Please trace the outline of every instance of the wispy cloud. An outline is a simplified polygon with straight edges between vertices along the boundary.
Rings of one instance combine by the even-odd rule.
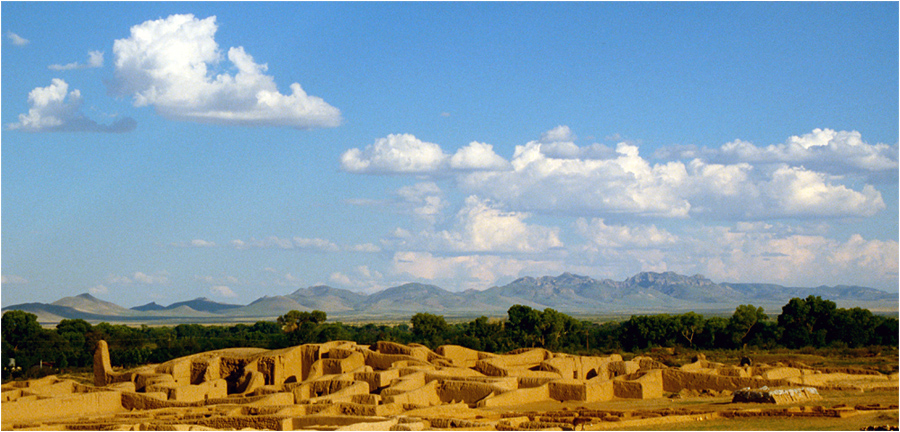
[[[217,246],[215,242],[205,240],[201,239],[194,239],[190,241],[180,241],[171,243],[171,246],[175,247],[184,248],[209,248]]]
[[[306,238],[302,237],[284,238],[274,236],[271,236],[261,239],[252,238],[248,240],[244,240],[236,239],[231,241],[231,246],[238,250],[251,249],[273,249],[292,250],[323,253],[348,252],[363,252],[372,253],[381,251],[379,247],[370,243],[342,246],[328,240],[317,238]]]
[[[85,63],[80,63],[76,62],[65,64],[66,65],[55,64],[48,66],[49,69],[59,71],[90,68],[99,68],[103,66],[104,62],[104,56],[103,52],[97,51],[88,51],[88,61]]]
[[[95,295],[99,295],[106,294],[110,291],[107,289],[109,288],[104,285],[97,285],[88,289],[89,293]]]
[[[112,284],[122,284],[126,285],[134,283],[149,285],[167,285],[170,281],[168,272],[157,272],[152,274],[148,274],[143,272],[138,271],[128,276],[123,276],[111,274],[106,279],[107,283]]]
[[[68,84],[62,79],[54,78],[50,86],[34,88],[28,95],[29,110],[27,114],[20,114],[17,122],[8,125],[9,129],[30,132],[91,132],[114,133],[130,132],[136,128],[136,122],[128,116],[108,125],[100,124],[90,119],[81,112],[82,98],[80,91],[74,88],[70,93]]]
[[[30,43],[30,41],[13,32],[10,31],[6,33],[8,38],[14,45],[19,46],[24,46]]]
[[[117,95],[133,97],[135,106],[153,106],[158,113],[171,119],[209,123],[251,126],[284,126],[302,129],[334,127],[341,123],[340,111],[320,98],[308,95],[297,82],[290,85],[291,93],[286,95],[279,92],[272,76],[266,75],[267,64],[259,64],[241,47],[230,47],[224,56],[238,72],[234,75],[224,73],[213,75],[212,69],[224,58],[214,38],[217,29],[216,16],[200,19],[189,15],[172,15],[163,19],[148,21],[131,27],[131,37],[114,41],[115,75],[112,89]]]
[[[233,298],[237,297],[237,295],[232,289],[227,286],[223,285],[217,285],[209,288],[209,292],[213,295],[218,297]]]
[[[2,275],[0,278],[0,283],[5,284],[25,284],[29,282],[26,278],[16,275]]]

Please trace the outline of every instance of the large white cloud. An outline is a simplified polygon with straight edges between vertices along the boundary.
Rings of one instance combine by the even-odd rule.
[[[81,92],[77,89],[73,89],[70,93],[68,83],[62,79],[54,78],[49,86],[35,88],[28,95],[29,110],[27,114],[22,114],[18,116],[19,121],[8,125],[9,129],[30,132],[110,132],[115,133],[132,131],[136,126],[136,122],[130,118],[123,118],[109,125],[102,125],[90,119],[81,112],[82,99]]]
[[[638,147],[628,143],[619,143],[614,151],[597,143],[583,148],[568,140],[573,135],[568,128],[560,126],[544,134],[541,140],[517,146],[510,162],[497,155],[489,145],[473,142],[449,157],[438,144],[421,141],[411,134],[390,135],[361,150],[353,149],[342,155],[343,170],[360,173],[436,175],[455,175],[457,185],[465,192],[494,200],[512,209],[557,214],[631,214],[644,216],[681,218],[699,215],[730,219],[757,219],[771,217],[870,216],[886,208],[879,191],[868,184],[856,190],[839,177],[784,163],[755,166],[753,162],[711,163],[701,158],[652,164],[640,155]]]
[[[286,95],[279,92],[272,76],[265,75],[267,64],[259,64],[241,47],[229,48],[225,57],[238,72],[233,75],[226,73],[215,74],[214,69],[224,58],[214,38],[217,28],[215,16],[199,19],[188,13],[145,22],[131,28],[130,37],[116,40],[113,46],[115,61],[115,81],[112,88],[118,95],[133,96],[135,106],[152,106],[162,115],[173,119],[211,123],[254,126],[286,126],[302,129],[338,126],[341,120],[340,111],[318,97],[307,95],[297,82],[290,85],[291,93]]]
[[[514,208],[549,212],[588,213],[602,212],[613,213],[631,213],[662,216],[683,217],[688,215],[691,205],[681,190],[687,175],[683,164],[673,163],[652,166],[640,156],[637,147],[623,143],[619,144],[616,151],[617,157],[610,159],[557,158],[548,156],[542,149],[544,143],[531,142],[523,146],[517,146],[511,164],[513,170],[501,171],[485,171],[461,175],[458,180],[462,188],[470,192],[501,201]]]

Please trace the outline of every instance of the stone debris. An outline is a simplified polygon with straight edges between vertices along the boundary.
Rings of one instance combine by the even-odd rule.
[[[655,399],[671,393],[679,397],[734,395],[733,402],[791,403],[819,399],[816,384],[833,386],[832,375],[847,383],[847,373],[821,374],[814,370],[762,365],[737,367],[711,362],[699,354],[692,363],[672,368],[645,356],[625,361],[618,353],[607,356],[583,356],[555,353],[542,349],[519,349],[507,354],[485,353],[454,345],[442,346],[433,351],[423,345],[382,342],[369,346],[343,341],[304,345],[278,350],[239,348],[204,352],[125,372],[112,369],[107,344],[99,340],[95,354],[93,386],[55,377],[5,384],[2,390],[2,429],[55,429],[194,430],[213,429],[422,430],[429,429],[572,430],[650,425],[682,417],[693,420],[710,418],[710,413],[669,410],[632,412],[578,410],[501,415],[500,410],[528,404],[561,402],[588,403],[625,399]],[[812,414],[841,417],[861,411],[846,406]],[[802,380],[814,383],[807,387],[774,389]],[[732,416],[754,415],[748,411],[733,411]],[[882,376],[865,375],[878,381]]]
[[[821,397],[816,389],[811,387],[776,389],[771,389],[764,387],[757,389],[746,388],[735,391],[733,394],[732,402],[770,403],[774,404],[786,404],[821,399]]]

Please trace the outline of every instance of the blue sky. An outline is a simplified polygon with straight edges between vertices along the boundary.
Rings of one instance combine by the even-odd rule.
[[[793,286],[852,284],[898,291],[898,8],[896,3],[228,3],[3,2],[2,15],[2,304],[53,300],[85,292],[129,307],[153,301],[163,304],[202,296],[238,304],[319,284],[369,293],[415,280],[454,290],[483,289],[522,277],[572,273],[621,280],[643,270],[703,274],[715,281],[776,283]]]

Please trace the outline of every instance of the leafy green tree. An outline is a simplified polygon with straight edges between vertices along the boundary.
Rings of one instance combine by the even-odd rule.
[[[706,321],[703,317],[693,312],[690,312],[674,317],[675,325],[679,333],[688,344],[691,347],[695,346],[695,342],[696,336],[702,333],[704,329]]]
[[[733,344],[732,337],[733,333],[730,329],[730,320],[722,317],[711,317],[705,320],[703,332],[699,334],[695,341],[697,346],[709,349],[722,349],[731,348]]]
[[[64,319],[59,322],[56,327],[56,331],[62,339],[66,341],[65,345],[60,349],[64,355],[67,366],[78,367],[82,367],[91,365],[93,360],[93,350],[96,345],[96,340],[99,339],[93,331],[92,325],[83,319]]]
[[[277,318],[277,323],[282,326],[283,331],[289,333],[294,331],[303,326],[304,323],[309,323],[313,324],[313,328],[318,324],[323,323],[327,320],[327,316],[325,312],[317,310],[310,311],[312,312],[292,310],[287,313]]]
[[[900,337],[900,326],[898,326],[898,319],[895,317],[879,317],[876,318],[879,322],[877,326],[875,327],[873,340],[869,342],[875,345],[884,345],[896,347],[898,346],[898,337]]]
[[[473,349],[483,351],[494,352],[505,351],[511,349],[511,344],[508,337],[504,332],[502,323],[491,323],[486,316],[482,316],[466,324],[463,329],[462,338],[458,344]]]
[[[440,316],[428,313],[417,313],[411,318],[412,334],[417,340],[431,348],[435,348],[440,345],[449,329],[449,327],[443,316]]]
[[[834,324],[835,302],[824,300],[819,296],[810,295],[805,299],[793,298],[782,309],[782,313],[778,318],[778,325],[782,330],[781,343],[788,348],[798,348],[806,346],[823,347],[829,342],[829,336],[834,336],[835,332]]]
[[[327,324],[323,324],[316,327],[314,339],[316,343],[321,343],[338,340],[352,340],[353,336],[348,327],[347,327],[340,323],[331,323]]]
[[[38,322],[35,314],[17,310],[14,310],[3,313],[2,318],[2,338],[15,349],[23,348],[22,343],[30,340],[39,335],[43,330]]]
[[[514,344],[520,347],[533,347],[540,342],[539,333],[539,326],[541,322],[541,316],[540,312],[524,305],[514,305],[508,309],[508,320],[506,323],[505,329],[511,340]]]
[[[48,338],[43,336],[47,333],[37,321],[37,316],[31,313],[15,310],[3,313],[0,323],[0,336],[2,336],[2,367],[7,367],[11,359],[15,359],[17,367],[22,368],[23,371],[27,371],[42,360],[53,361],[49,358],[43,358],[44,354],[49,351],[47,346]]]
[[[857,307],[850,309],[836,309],[833,316],[834,324],[837,333],[830,342],[838,340],[850,347],[856,347],[865,346],[875,341],[876,337],[875,330],[879,324],[877,318],[868,310]]]
[[[626,350],[631,351],[638,349],[645,349],[654,346],[658,346],[671,347],[676,345],[676,341],[681,338],[680,333],[677,329],[677,321],[670,316],[665,314],[660,315],[642,316],[633,316],[627,321],[622,324],[622,345]]]
[[[750,339],[751,334],[754,330],[759,328],[759,324],[767,320],[768,316],[764,312],[763,307],[755,307],[749,304],[738,306],[729,321],[729,326],[732,332],[732,342],[737,346],[747,343]]]

